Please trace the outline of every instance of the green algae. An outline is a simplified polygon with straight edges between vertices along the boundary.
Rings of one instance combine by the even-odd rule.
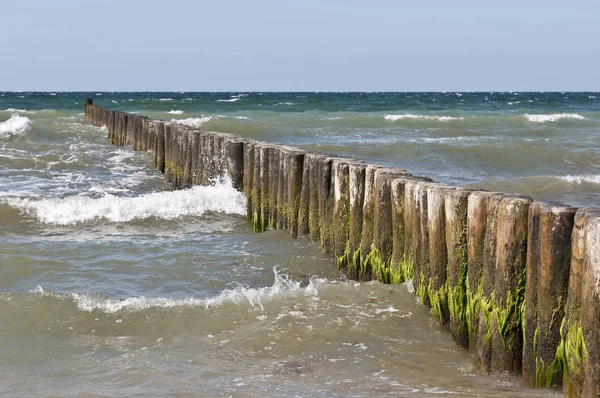
[[[429,300],[433,314],[439,319],[440,323],[445,324],[447,319],[447,315],[449,311],[448,296],[448,290],[447,283],[444,283],[436,292],[432,287],[432,279],[430,279],[427,287]]]
[[[454,326],[454,333],[458,336],[468,336],[469,330],[467,315],[467,306],[468,308],[466,289],[466,281],[463,280],[453,288],[448,285],[447,292],[448,290],[448,307],[450,319]]]
[[[418,278],[419,280],[418,285],[415,291],[415,294],[420,297],[423,303],[426,303],[426,299],[428,294],[428,287],[425,283],[425,277],[423,273],[420,273]]]
[[[411,259],[399,261],[396,265],[390,258],[385,261],[382,258],[381,253],[372,243],[370,253],[363,260],[362,251],[359,247],[354,253],[350,253],[350,246],[348,240],[343,254],[337,258],[338,269],[342,270],[345,269],[348,277],[363,280],[375,279],[385,284],[401,284],[412,278],[413,267]]]
[[[469,336],[475,336],[478,331],[479,321],[481,311],[482,307],[483,293],[483,282],[484,281],[480,280],[476,291],[472,292],[470,288],[470,284],[467,276],[466,285],[466,314],[467,328]]]

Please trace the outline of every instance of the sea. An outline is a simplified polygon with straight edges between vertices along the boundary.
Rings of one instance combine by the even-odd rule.
[[[347,280],[333,260],[305,236],[292,240],[284,229],[255,233],[245,216],[246,199],[225,180],[210,186],[175,191],[152,166],[152,154],[108,144],[106,127],[88,126],[83,120],[83,100],[91,97],[95,105],[212,130],[400,168],[442,183],[528,195],[538,199],[588,207],[600,205],[600,92],[567,92],[309,93],[161,92],[0,92],[0,396],[15,397],[374,397],[379,396],[536,397],[563,396],[559,390],[521,389],[519,377],[510,374],[476,375],[470,350],[459,347],[412,291],[411,282],[395,285]]]

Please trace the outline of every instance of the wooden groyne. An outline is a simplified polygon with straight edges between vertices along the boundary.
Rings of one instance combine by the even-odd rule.
[[[524,386],[551,387],[561,386],[570,397],[600,397],[600,209],[575,208],[557,203],[541,202],[522,196],[447,186],[399,169],[370,165],[356,160],[307,152],[300,149],[242,138],[234,135],[193,129],[182,125],[101,108],[86,100],[84,120],[96,126],[106,126],[110,143],[154,153],[154,164],[176,188],[213,184],[226,172],[235,187],[244,192],[248,200],[248,216],[255,231],[288,228],[292,237],[306,235],[337,259],[338,266],[353,278],[361,280],[376,279],[388,284],[411,280],[418,295],[450,333],[458,344],[472,351],[478,371],[482,373],[512,372],[521,375]]]

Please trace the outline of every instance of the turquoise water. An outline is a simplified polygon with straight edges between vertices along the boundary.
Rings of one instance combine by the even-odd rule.
[[[524,194],[581,206],[600,204],[600,93],[96,93],[0,93],[0,365],[0,396],[118,396],[372,396],[397,395],[515,396],[549,396],[553,391],[519,390],[519,379],[508,375],[475,376],[468,351],[455,346],[448,334],[410,291],[411,285],[392,286],[348,281],[335,268],[334,261],[306,239],[291,240],[285,230],[253,234],[245,218],[245,199],[225,181],[215,186],[174,192],[151,165],[151,154],[109,146],[104,129],[83,124],[83,100],[90,96],[97,105],[195,126],[398,167],[442,182]]]

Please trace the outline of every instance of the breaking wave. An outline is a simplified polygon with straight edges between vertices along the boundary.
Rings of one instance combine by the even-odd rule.
[[[405,114],[389,114],[384,116],[385,119],[389,121],[396,121],[405,119],[412,120],[434,120],[444,122],[456,120],[464,120],[464,117],[440,116],[425,115]]]
[[[193,128],[197,128],[201,126],[203,124],[208,122],[212,120],[214,118],[211,116],[205,116],[198,118],[176,119],[172,119],[171,122],[180,124],[188,126]]]
[[[59,293],[46,290],[39,286],[31,292],[46,297],[52,297],[60,299],[72,299],[78,309],[86,312],[99,311],[110,314],[116,313],[121,311],[136,312],[154,308],[174,308],[197,307],[208,309],[227,304],[246,305],[263,308],[263,304],[275,299],[298,296],[316,296],[320,286],[327,283],[327,279],[317,278],[311,278],[308,286],[301,286],[301,282],[292,280],[286,275],[278,272],[274,266],[274,282],[272,286],[253,288],[249,288],[241,285],[234,288],[225,290],[213,297],[205,298],[192,298],[176,299],[160,297],[132,297],[124,299],[113,298],[105,295],[88,293]]]
[[[577,114],[562,113],[560,114],[526,114],[524,115],[527,120],[531,122],[537,123],[556,122],[560,120],[565,119],[585,120],[584,116]]]
[[[22,135],[31,129],[32,120],[26,117],[13,113],[9,119],[5,121],[0,123],[0,138],[6,138],[12,135]]]
[[[113,222],[127,222],[132,220],[153,218],[170,220],[186,216],[199,216],[209,212],[218,212],[230,214],[246,215],[246,199],[243,194],[234,189],[229,181],[212,186],[197,186],[186,190],[152,193],[134,197],[119,197],[107,193],[102,198],[93,198],[86,196],[72,196],[64,198],[33,199],[27,198],[8,198],[3,200],[14,207],[46,224],[67,225],[100,220],[107,220]]]
[[[568,175],[566,176],[561,176],[557,177],[558,179],[574,184],[582,184],[587,183],[600,184],[600,175],[576,175],[574,176]]]

